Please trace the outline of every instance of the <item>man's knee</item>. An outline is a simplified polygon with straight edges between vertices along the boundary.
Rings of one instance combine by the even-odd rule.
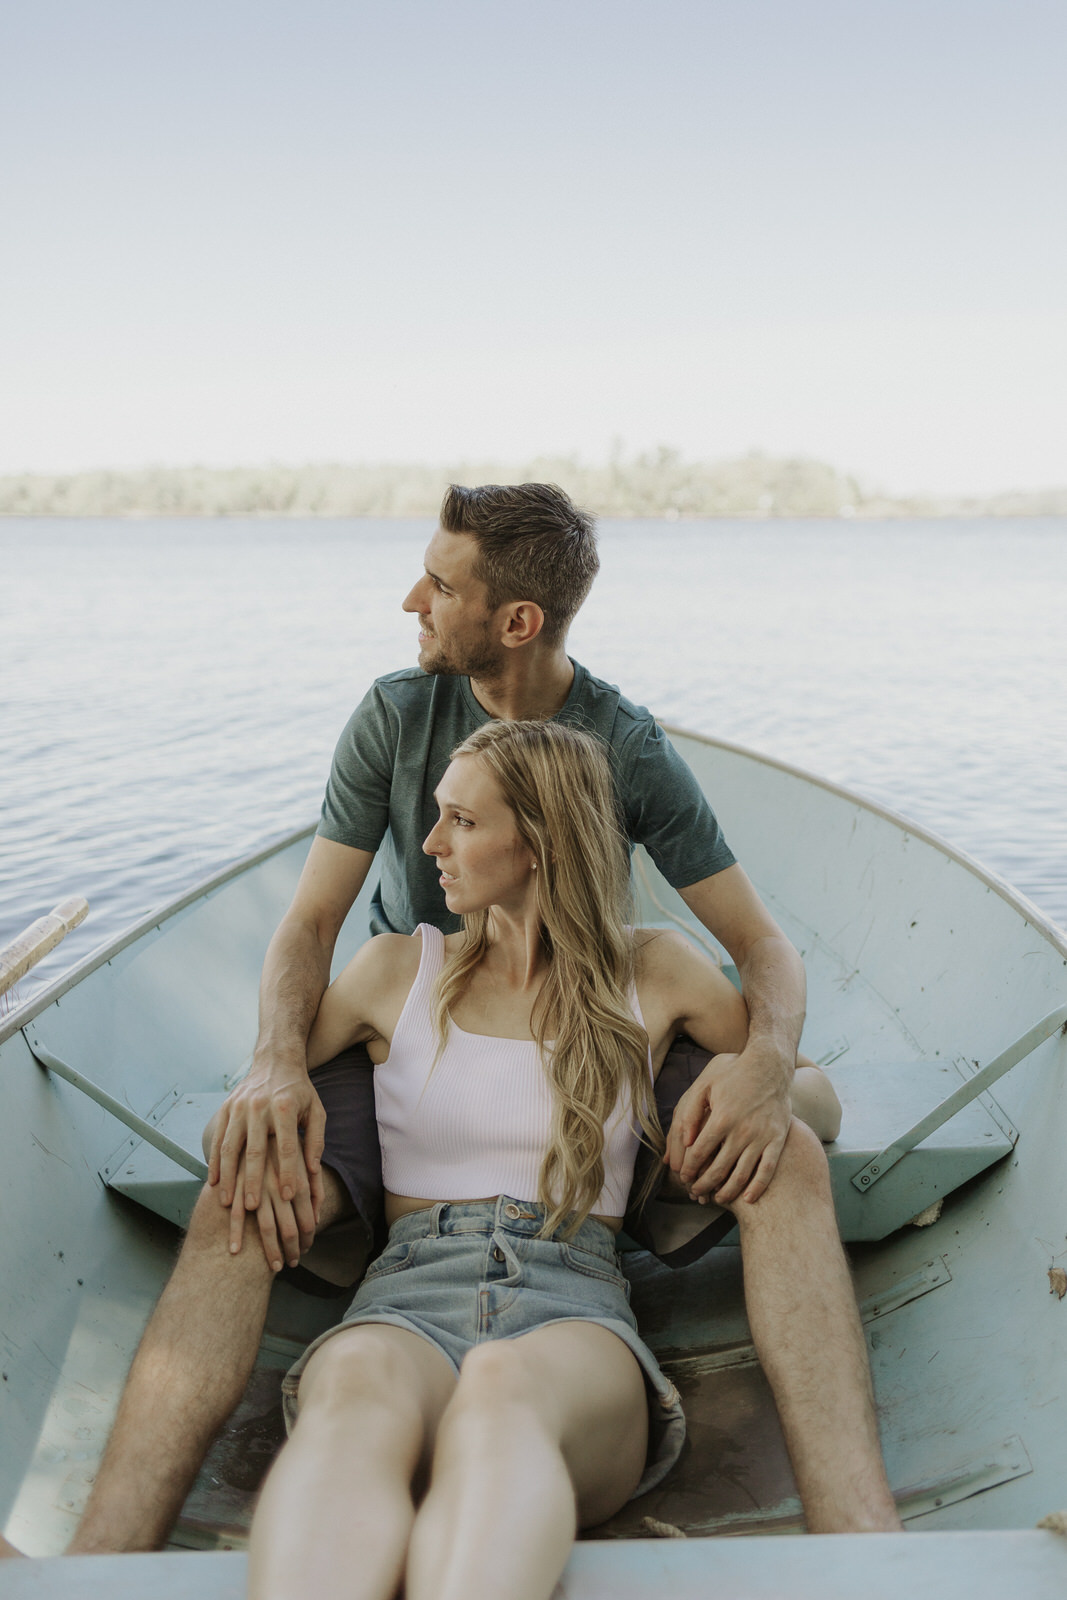
[[[729,1207],[734,1214],[743,1233],[746,1227],[779,1220],[784,1215],[814,1222],[821,1217],[833,1218],[833,1202],[828,1163],[824,1147],[818,1137],[807,1124],[794,1117],[770,1186],[759,1200],[752,1204],[739,1200]]]
[[[245,1214],[240,1252],[234,1254],[230,1247],[232,1211],[220,1203],[217,1189],[206,1184],[201,1191],[191,1216],[181,1254],[186,1263],[195,1258],[231,1263],[234,1271],[271,1274],[260,1242],[255,1212]]]
[[[776,1176],[781,1173],[791,1182],[804,1185],[828,1196],[830,1192],[829,1167],[824,1147],[817,1134],[804,1122],[793,1116]]]

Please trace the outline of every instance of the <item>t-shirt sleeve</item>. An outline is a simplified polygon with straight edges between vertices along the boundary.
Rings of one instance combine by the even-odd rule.
[[[370,689],[344,729],[337,743],[316,833],[338,843],[373,852],[379,848],[389,824],[389,804],[396,754],[396,729],[377,684]]]
[[[734,865],[736,860],[726,841],[716,817],[691,770],[660,727],[653,722],[642,735],[637,729],[628,751],[623,780],[628,829],[633,840],[643,845],[671,887],[685,888]]]

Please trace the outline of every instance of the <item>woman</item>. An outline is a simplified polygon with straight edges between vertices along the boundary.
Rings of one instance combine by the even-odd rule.
[[[373,1059],[390,1236],[341,1325],[315,1342],[285,1380],[292,1436],[266,1484],[252,1530],[249,1591],[259,1599],[305,1594],[390,1599],[404,1580],[406,1600],[549,1597],[567,1558],[576,1527],[597,1524],[661,1478],[676,1458],[685,1428],[677,1395],[638,1336],[614,1248],[641,1138],[663,1145],[650,1090],[673,1036],[682,1029],[711,1051],[740,1051],[747,1035],[744,1002],[726,979],[678,935],[627,928],[628,852],[615,824],[610,774],[599,744],[577,731],[549,722],[489,722],[459,747],[436,792],[440,815],[423,848],[436,859],[448,909],[464,917],[464,932],[446,937],[424,924],[412,938],[386,934],[366,943],[325,995],[308,1044],[311,1067],[364,1040]],[[813,1068],[815,1130],[833,1136],[834,1095]]]

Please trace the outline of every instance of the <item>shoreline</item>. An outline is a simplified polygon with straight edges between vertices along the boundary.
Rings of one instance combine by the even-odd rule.
[[[1067,517],[1067,486],[985,493],[897,493],[821,461],[800,457],[773,458],[758,452],[725,461],[689,460],[664,447],[656,452],[591,466],[569,456],[540,456],[517,462],[467,460],[439,466],[414,463],[330,463],[220,468],[194,465],[0,475],[0,517],[112,518],[245,517],[339,520],[365,517],[390,520],[435,517],[449,483],[557,482],[581,505],[600,517],[624,519],[780,521]]]

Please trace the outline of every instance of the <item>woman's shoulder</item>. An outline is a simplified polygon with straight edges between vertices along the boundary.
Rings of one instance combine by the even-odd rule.
[[[680,930],[638,927],[634,929],[635,977],[639,992],[654,991],[675,997],[688,1004],[691,997],[710,989],[714,993],[736,992],[723,972],[717,958]]]
[[[709,960],[709,956],[698,951],[692,941],[679,930],[656,927],[634,927],[633,932],[636,971],[638,975],[675,971],[679,961],[686,964],[693,959],[706,964]]]
[[[384,984],[400,982],[410,987],[418,970],[422,951],[422,941],[419,935],[412,936],[395,933],[381,933],[370,938],[358,949],[347,970],[356,982]]]

